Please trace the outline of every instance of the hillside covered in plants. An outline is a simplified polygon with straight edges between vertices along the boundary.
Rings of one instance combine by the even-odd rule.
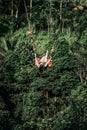
[[[0,0],[0,130],[87,130],[87,0]],[[53,47],[52,60],[52,66],[43,69],[41,72],[38,67],[34,65],[35,59],[34,54],[36,50],[37,57],[42,57],[48,49],[49,56]],[[33,45],[34,44],[35,49],[34,51]]]

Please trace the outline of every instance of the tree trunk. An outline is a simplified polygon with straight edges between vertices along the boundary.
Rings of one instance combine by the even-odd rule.
[[[12,0],[11,5],[11,15],[12,17],[14,12],[13,5],[13,0]]]
[[[28,14],[28,12],[25,0],[24,0],[24,4],[26,15],[28,26],[29,31],[30,29],[30,20]]]
[[[61,0],[60,3],[60,26],[59,24],[60,31],[63,31],[64,24],[64,20],[62,14],[62,8],[63,0]]]
[[[30,18],[31,20],[32,12],[32,0],[30,0]]]

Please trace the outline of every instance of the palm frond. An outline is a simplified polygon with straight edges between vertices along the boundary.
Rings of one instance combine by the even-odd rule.
[[[4,51],[8,51],[8,47],[6,41],[6,39],[2,37],[0,40],[1,44],[0,45],[0,49],[1,47]]]

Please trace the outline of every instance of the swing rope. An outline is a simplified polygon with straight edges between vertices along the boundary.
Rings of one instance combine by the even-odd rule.
[[[31,37],[32,48],[33,47],[34,54],[36,57],[36,51],[35,44],[32,38]]]
[[[33,46],[34,55],[36,56],[37,53],[36,52],[35,43],[31,37],[32,48]],[[56,42],[56,40],[55,40],[52,47],[50,51],[50,56],[51,58],[54,51],[54,49]]]
[[[52,47],[50,53],[51,58],[54,51],[56,42],[56,41],[57,40],[55,40]]]

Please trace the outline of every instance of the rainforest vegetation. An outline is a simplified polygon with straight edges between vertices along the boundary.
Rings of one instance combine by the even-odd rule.
[[[0,130],[87,130],[87,0],[0,0]],[[54,51],[52,55],[52,66],[45,69],[41,72],[38,67],[34,65],[34,53],[32,45],[31,38],[33,39],[36,50],[37,56],[41,57],[45,54],[48,49],[49,52],[54,45]]]

